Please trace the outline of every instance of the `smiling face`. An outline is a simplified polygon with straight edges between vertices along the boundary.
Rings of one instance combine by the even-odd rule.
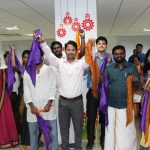
[[[125,53],[123,49],[116,49],[114,52],[113,57],[114,55],[114,59],[116,63],[120,63],[124,62],[125,58]]]
[[[104,52],[106,50],[107,46],[106,42],[103,40],[99,40],[97,44],[96,45],[98,52]]]

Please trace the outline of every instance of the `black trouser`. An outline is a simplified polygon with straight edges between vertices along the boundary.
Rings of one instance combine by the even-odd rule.
[[[80,150],[82,149],[81,145],[82,141],[82,130],[83,124],[82,120],[83,110],[83,102],[82,98],[79,99],[75,101],[67,101],[63,99],[60,96],[59,107],[59,119],[60,129],[62,141],[62,150],[69,150],[69,146],[68,148],[69,142],[69,135],[70,121],[72,117],[72,120],[74,129],[75,139],[75,150]]]
[[[29,128],[27,120],[27,110],[26,106],[24,106],[22,118],[21,129],[21,145],[30,145],[30,139]]]
[[[11,97],[12,111],[13,109],[14,118],[15,120],[18,133],[19,135],[21,131],[21,116],[19,111],[20,101],[20,100],[16,92],[12,92],[11,96],[10,99]]]
[[[99,105],[99,100],[97,98],[93,97],[92,92],[92,90],[89,90],[86,96],[87,98],[87,133],[88,143],[93,144],[94,144],[95,136],[95,125],[96,117]],[[100,110],[99,113],[99,122],[101,125],[101,129],[100,144],[102,146],[104,145],[105,131],[104,116],[104,115]]]

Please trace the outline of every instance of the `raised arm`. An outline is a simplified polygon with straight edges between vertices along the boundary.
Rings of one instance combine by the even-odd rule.
[[[9,46],[11,50],[11,61],[13,70],[18,73],[18,74],[21,80],[23,77],[23,72],[21,73],[16,63],[15,51],[15,47],[11,44],[9,44]],[[21,63],[20,66],[21,68]]]
[[[41,37],[36,37],[36,33],[33,33],[33,36],[37,38],[38,38],[38,42],[40,43],[42,51],[43,51],[46,57],[50,64],[56,67],[60,66],[59,65],[59,63],[60,59],[55,56],[52,52],[50,48],[46,43],[44,37],[40,36]]]
[[[81,40],[81,44],[80,49],[79,58],[83,57],[85,54],[85,34],[84,30],[80,29],[79,31],[79,35]]]
[[[19,70],[16,64],[15,57],[15,49],[13,45],[11,44],[9,44],[9,46],[11,50],[11,61],[13,69],[17,72],[19,71]]]

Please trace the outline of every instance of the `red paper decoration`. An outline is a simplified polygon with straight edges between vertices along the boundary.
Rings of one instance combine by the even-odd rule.
[[[57,31],[57,36],[61,38],[65,36],[66,35],[66,31],[63,27],[63,24],[60,24],[60,26]]]
[[[63,23],[66,25],[70,25],[72,22],[72,17],[71,19],[70,14],[67,10],[66,15],[63,20]]]
[[[80,29],[81,27],[80,23],[78,22],[78,18],[75,18],[73,23],[72,24],[71,29],[72,27],[72,30],[76,32],[76,31]]]
[[[83,29],[87,30],[85,31],[90,31],[92,28],[93,30],[94,24],[93,20],[90,19],[90,14],[86,13],[88,14],[85,14],[85,20],[83,20],[82,25]]]

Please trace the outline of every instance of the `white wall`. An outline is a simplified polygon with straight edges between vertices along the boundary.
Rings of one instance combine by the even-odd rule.
[[[21,58],[23,50],[30,50],[31,46],[32,40],[22,40],[24,41],[18,40],[20,41],[7,41],[1,42],[2,44],[1,43],[2,47],[1,45],[3,51],[2,54],[5,50],[9,50],[9,44],[11,43],[15,46],[17,55],[20,60],[21,60]],[[47,40],[47,44],[50,45],[50,40]]]
[[[2,57],[3,59],[2,47],[2,42],[0,42],[0,62],[2,66],[3,62],[1,61],[3,61]]]
[[[108,41],[108,51],[111,52],[113,47],[119,44],[120,45],[121,45],[125,46],[126,50],[126,57],[128,58],[132,53],[133,49],[135,49],[136,44],[139,43],[143,44],[144,48],[143,47],[143,52],[146,53],[146,52],[150,47],[150,36],[112,36],[110,37],[111,36],[107,37]]]
[[[133,49],[135,49],[136,44],[139,43],[143,44],[144,47],[143,52],[145,53],[150,47],[150,36],[106,36],[106,37],[108,40],[108,46],[107,51],[111,53],[113,47],[119,44],[122,45],[124,45],[126,49],[126,54],[127,52],[126,58],[128,59],[129,56],[133,54],[132,53]],[[3,51],[8,48],[9,43],[13,43],[16,49],[17,49],[17,53],[18,57],[22,58],[21,57],[22,51],[26,49],[30,49],[32,40],[26,40],[24,41],[16,41],[4,42],[0,42],[0,57],[2,53],[2,57],[3,55]],[[48,45],[50,45],[50,42],[53,40],[47,40]]]

